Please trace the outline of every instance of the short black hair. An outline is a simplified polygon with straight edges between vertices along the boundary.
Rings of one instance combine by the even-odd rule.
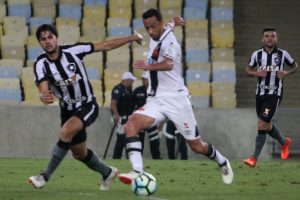
[[[162,20],[162,16],[159,10],[158,10],[154,8],[151,8],[147,10],[143,13],[142,18],[145,19],[149,18],[153,16],[155,16],[160,23]]]
[[[271,31],[276,32],[275,28],[269,27],[267,27],[262,30],[262,34],[265,34],[263,33],[267,32]]]
[[[40,36],[41,38],[41,33],[45,31],[49,31],[50,32],[57,37],[58,37],[58,33],[56,28],[53,25],[49,24],[41,24],[43,25],[39,26],[36,32],[36,37],[39,42]]]

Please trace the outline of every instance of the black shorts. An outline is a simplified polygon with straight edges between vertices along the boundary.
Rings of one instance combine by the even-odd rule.
[[[280,103],[282,98],[274,95],[266,95],[262,96],[256,96],[256,110],[258,118],[264,121],[269,123],[272,119]]]
[[[69,119],[74,116],[78,117],[83,123],[84,126],[82,130],[76,135],[72,138],[71,145],[75,145],[80,143],[86,141],[87,136],[86,133],[86,128],[94,122],[98,116],[99,112],[99,108],[97,103],[95,102],[97,101],[92,101],[74,110],[68,110],[61,107],[61,126]]]

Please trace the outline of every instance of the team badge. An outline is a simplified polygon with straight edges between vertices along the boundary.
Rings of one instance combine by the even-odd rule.
[[[67,67],[67,69],[71,71],[71,72],[75,72],[76,71],[76,67],[75,63],[70,63]]]
[[[278,57],[277,57],[274,59],[276,64],[280,63],[281,59]]]

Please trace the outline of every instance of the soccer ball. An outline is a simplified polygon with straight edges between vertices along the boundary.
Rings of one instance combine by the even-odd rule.
[[[131,186],[133,192],[137,195],[142,196],[146,196],[151,195],[155,193],[157,189],[157,185],[155,177],[148,173],[144,172],[140,174],[132,181]]]

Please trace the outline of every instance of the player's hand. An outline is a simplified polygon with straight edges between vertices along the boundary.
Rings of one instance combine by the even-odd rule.
[[[267,71],[265,70],[259,70],[256,72],[256,76],[259,77],[266,77],[267,75]]]
[[[279,70],[278,72],[277,70],[276,76],[280,79],[284,78],[288,76],[288,72],[283,70]]]
[[[142,44],[143,36],[139,33],[136,31],[134,31],[133,37],[135,38],[133,40],[139,44]]]
[[[52,91],[50,89],[49,91],[41,92],[40,94],[40,98],[43,103],[47,105],[48,104],[50,104],[54,102],[54,96]]]
[[[149,70],[149,65],[143,60],[138,60],[133,63],[133,68],[138,69]]]
[[[171,19],[174,21],[174,25],[177,26],[183,26],[185,22],[183,18],[179,16],[176,16]]]
[[[118,123],[120,120],[120,116],[118,115],[114,115],[114,123]]]

